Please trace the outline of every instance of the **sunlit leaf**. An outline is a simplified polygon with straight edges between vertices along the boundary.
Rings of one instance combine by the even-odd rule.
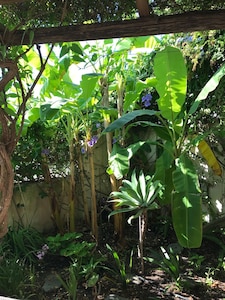
[[[114,175],[117,179],[119,179],[123,178],[124,175],[128,173],[130,164],[129,165],[128,153],[127,149],[125,149],[121,147],[117,144],[114,144],[113,147],[112,151],[110,155],[109,164],[109,169],[111,169]]]
[[[163,117],[170,121],[174,122],[179,113],[180,113],[186,97],[187,85],[187,72],[185,62],[181,52],[179,49],[171,47],[166,47],[165,49],[157,53],[154,60],[154,70],[157,81],[156,89],[160,96],[158,100],[158,105],[160,110]]]

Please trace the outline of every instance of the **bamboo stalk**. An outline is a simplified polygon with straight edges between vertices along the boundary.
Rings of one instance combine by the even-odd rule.
[[[90,168],[91,182],[91,216],[92,228],[92,232],[97,242],[98,240],[98,232],[97,215],[97,204],[95,186],[95,179],[94,162],[93,153],[93,149],[92,147],[88,147],[88,155]]]
[[[114,217],[114,230],[118,235],[120,243],[123,239],[124,234],[123,229],[123,215],[121,214],[115,214]],[[102,78],[100,83],[102,88],[102,101],[105,108],[109,107],[109,97],[108,82],[107,77],[103,77],[105,78]],[[106,133],[106,142],[108,158],[109,160],[112,150],[112,133]],[[112,192],[114,191],[118,191],[120,184],[117,180],[113,174],[111,175],[110,176],[110,180]],[[104,118],[104,127],[106,128],[108,127],[110,123],[110,119],[106,116]],[[113,204],[113,210],[117,209],[115,204]],[[120,112],[119,106],[118,108],[118,112]]]

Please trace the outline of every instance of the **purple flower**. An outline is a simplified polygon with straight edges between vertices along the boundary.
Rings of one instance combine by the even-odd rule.
[[[89,147],[93,147],[97,142],[98,140],[98,136],[94,135],[87,143],[87,144]]]
[[[49,248],[47,244],[45,244],[42,246],[42,250],[45,252],[47,252]]]
[[[42,260],[44,258],[45,254],[45,252],[43,251],[38,251],[36,255],[39,260]]]
[[[115,137],[113,137],[112,142],[112,144],[114,144],[119,140]]]
[[[36,253],[37,258],[40,260],[42,260],[47,252],[49,248],[47,244],[44,244],[42,247],[42,249]]]
[[[145,108],[149,107],[151,105],[152,95],[150,93],[146,94],[146,95],[142,97],[142,102]]]
[[[81,147],[81,153],[84,154],[86,153],[86,151],[85,147]]]
[[[101,126],[101,124],[100,123],[96,123],[96,128],[100,128]]]
[[[42,153],[41,151],[42,155],[44,155],[48,156],[50,152],[49,149],[42,149]]]

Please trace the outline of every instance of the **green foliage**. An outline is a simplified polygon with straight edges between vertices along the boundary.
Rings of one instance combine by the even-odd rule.
[[[68,293],[69,295],[69,299],[73,300],[77,299],[77,290],[78,284],[83,284],[87,288],[94,288],[96,285],[99,279],[98,269],[104,259],[103,257],[98,258],[94,257],[85,256],[83,259],[80,257],[74,260],[73,260],[68,269],[67,279],[64,280],[61,276],[57,275],[64,288]]]
[[[31,124],[30,124],[24,132],[17,145],[12,157],[12,162],[15,168],[16,172],[15,176],[15,180],[21,182],[34,181],[43,180],[43,152],[46,156],[47,161],[51,169],[51,173],[53,177],[61,176],[65,176],[66,174],[65,170],[68,165],[68,147],[65,142],[63,128],[61,123],[57,124],[53,123],[42,122],[38,120]]]
[[[107,170],[108,175],[109,174],[114,174],[117,180],[121,179],[129,172],[130,168],[130,160],[140,148],[146,144],[147,143],[143,141],[141,141],[134,144],[130,145],[126,148],[121,147],[117,142],[113,146],[112,152],[111,152],[109,160],[109,166]]]
[[[0,261],[0,295],[10,297],[15,297],[19,299],[28,299],[34,296],[32,292],[35,287],[35,273],[33,268],[28,266],[22,261],[16,258],[13,257],[9,258],[5,258]]]
[[[174,228],[177,234],[178,239],[181,245],[185,245],[189,248],[200,247],[202,238],[202,223],[201,202],[199,201],[200,193],[200,189],[196,172],[195,168],[191,160],[183,153],[176,161],[176,168],[172,174],[173,177],[174,191],[172,195],[171,205],[173,222]],[[190,236],[192,237],[190,240]]]
[[[161,252],[152,251],[151,253],[151,257],[146,257],[144,258],[145,260],[158,266],[163,270],[179,285],[181,279],[180,276],[180,269],[179,254],[174,251],[173,247],[168,247],[168,250],[161,246],[160,248]]]
[[[157,53],[155,57],[154,64],[154,72],[157,79],[157,83],[156,88],[158,93],[160,97],[157,101],[161,116],[170,121],[174,123],[181,110],[186,98],[187,82],[187,73],[182,54],[177,48],[170,47],[166,47],[165,49]]]
[[[37,261],[36,254],[37,249],[40,249],[41,245],[44,243],[44,239],[42,235],[35,229],[30,227],[26,228],[20,226],[17,228],[9,228],[8,233],[4,237],[1,243],[0,254],[4,259],[9,259],[13,258],[19,261],[24,261],[30,263],[34,263]]]
[[[201,269],[202,265],[202,264],[205,260],[205,257],[202,255],[196,254],[198,253],[193,253],[188,259],[190,263],[191,267],[193,267],[194,271],[195,272]]]
[[[82,233],[70,232],[72,233],[66,233],[63,235],[58,234],[55,236],[49,236],[46,238],[46,242],[49,248],[49,252],[55,254],[61,254],[59,255],[69,254],[64,256],[70,256],[70,249],[72,249],[74,244],[75,246],[77,241],[81,236],[82,238]]]
[[[155,57],[154,64],[154,69],[157,82],[156,89],[160,97],[158,100],[159,111],[149,111],[149,115],[154,115],[158,117],[161,127],[153,126],[152,127],[162,140],[161,145],[163,149],[162,153],[156,162],[156,171],[155,178],[161,180],[165,187],[164,199],[162,199],[161,203],[171,204],[174,228],[178,239],[182,246],[189,247],[199,247],[202,239],[201,196],[199,186],[198,177],[196,171],[188,157],[189,150],[192,142],[188,134],[190,121],[191,115],[195,112],[199,105],[200,101],[204,100],[208,93],[215,89],[224,74],[224,67],[221,68],[203,88],[201,92],[187,112],[184,111],[185,107],[185,100],[187,84],[187,77],[185,63],[179,50],[171,47],[167,47],[162,51],[158,52]],[[132,120],[138,123],[135,119],[139,114],[144,116],[145,112],[137,110],[123,116],[111,124],[105,131],[106,132],[117,130],[122,127],[129,124]],[[213,86],[210,85],[213,80]]]
[[[122,180],[122,184],[119,191],[112,192],[110,196],[113,200],[109,201],[117,204],[116,205],[117,209],[110,213],[109,217],[118,213],[125,212],[134,213],[128,220],[129,224],[134,219],[139,217],[143,212],[147,210],[151,210],[159,208],[159,207],[156,201],[158,195],[162,192],[163,188],[162,184],[158,181],[154,181],[154,177],[146,176],[146,178],[142,170],[138,176],[134,170],[130,181],[126,179]]]
[[[78,280],[77,275],[78,271],[76,267],[76,264],[71,264],[69,268],[69,271],[68,278],[64,280],[59,275],[57,276],[61,283],[64,289],[68,292],[69,298],[69,300],[76,300],[77,298],[77,292]]]
[[[55,236],[50,236],[46,239],[49,248],[48,255],[59,255],[64,257],[68,257],[71,261],[70,265],[68,269],[67,279],[63,279],[59,274],[58,277],[64,288],[68,293],[71,298],[69,299],[76,299],[77,295],[77,287],[80,283],[84,284],[87,288],[91,287],[95,287],[99,279],[99,274],[98,276],[97,270],[105,258],[99,255],[95,251],[96,244],[85,241],[79,241],[83,234],[77,233],[67,233],[62,236],[58,234]]]
[[[110,202],[116,203],[115,207],[116,209],[109,214],[109,217],[115,215],[119,213],[129,213],[130,216],[128,220],[130,224],[133,219],[139,218],[139,224],[138,222],[139,230],[139,252],[138,254],[141,260],[141,266],[142,272],[144,272],[143,249],[144,240],[147,227],[147,211],[152,210],[159,208],[157,201],[157,197],[162,193],[163,189],[163,185],[157,180],[150,176],[145,176],[142,170],[138,176],[134,170],[130,181],[126,179],[122,180],[122,184],[119,189],[119,191],[115,191],[110,194],[110,196],[112,199]]]
[[[130,279],[132,265],[133,259],[133,249],[130,254],[129,265],[126,260],[126,259],[120,257],[119,253],[110,246],[111,245],[106,244],[107,249],[109,250],[109,254],[108,263],[106,267],[107,270],[115,276],[116,276],[116,281],[118,281],[122,283],[123,288],[126,288],[127,287],[127,283],[129,283]],[[111,255],[113,257],[114,263],[110,263],[111,259]]]

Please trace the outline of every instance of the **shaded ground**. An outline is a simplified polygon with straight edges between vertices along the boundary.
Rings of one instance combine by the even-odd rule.
[[[120,276],[104,271],[101,272],[99,282],[96,288],[85,288],[84,284],[78,285],[78,300],[106,299],[125,300],[123,299],[136,300],[159,299],[178,299],[189,300],[193,299],[198,300],[215,299],[219,300],[225,299],[225,277],[223,260],[224,254],[221,248],[218,244],[213,242],[208,239],[204,239],[201,248],[189,250],[182,250],[179,262],[181,278],[179,286],[176,284],[168,273],[161,270],[155,265],[149,262],[145,262],[145,270],[144,274],[140,274],[140,263],[136,256],[136,250],[133,255],[133,265],[130,271],[126,271],[130,281],[123,287]],[[65,280],[68,273],[68,261],[60,260],[55,261],[49,261],[40,267],[39,271],[40,285],[39,290],[35,298],[36,300],[68,299],[68,295],[62,287],[57,288],[50,292],[43,292],[42,287],[48,274],[60,274]],[[101,236],[99,246],[99,251],[104,254],[106,253],[105,244],[107,243],[119,253],[123,262],[132,249],[135,249],[137,238],[136,227],[128,227],[126,231],[126,241],[123,246],[117,242],[113,230],[112,225],[107,223],[102,228]],[[145,244],[145,253],[146,257],[150,256],[153,249],[159,252],[160,246],[166,247],[177,242],[173,235],[173,231],[168,230],[167,234],[158,232],[157,226],[147,233]],[[107,266],[113,268],[114,261],[112,257],[108,257]],[[224,234],[217,238],[223,242]],[[87,239],[90,240],[90,237],[87,233]],[[191,261],[188,259],[192,257]]]

